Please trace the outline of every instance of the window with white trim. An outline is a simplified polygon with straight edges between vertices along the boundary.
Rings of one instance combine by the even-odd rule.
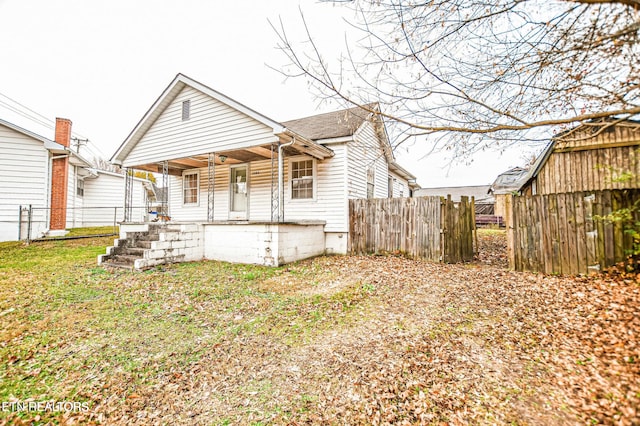
[[[84,195],[84,180],[77,178],[76,181],[76,193],[78,197],[83,197]]]
[[[367,169],[367,198],[369,199],[374,198],[375,190],[375,168],[371,167]]]
[[[199,196],[199,173],[196,171],[192,172],[185,172],[183,175],[183,205],[194,205],[198,204]]]
[[[313,199],[314,175],[313,160],[302,160],[300,161],[291,161],[291,199]]]
[[[182,102],[182,121],[186,121],[190,119],[190,100],[186,100]]]

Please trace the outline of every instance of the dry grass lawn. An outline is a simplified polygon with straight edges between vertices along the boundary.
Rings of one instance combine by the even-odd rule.
[[[0,401],[77,401],[89,404],[86,412],[0,412],[0,422],[15,424],[57,423],[62,424],[242,424],[640,424],[640,348],[637,339],[640,328],[640,286],[634,276],[617,275],[595,279],[547,276],[507,271],[503,232],[481,232],[482,255],[472,264],[441,265],[398,257],[364,256],[322,257],[275,269],[210,262],[175,265],[140,273],[108,271],[95,266],[95,256],[103,251],[109,239],[38,243],[26,248],[15,244],[0,245]]]

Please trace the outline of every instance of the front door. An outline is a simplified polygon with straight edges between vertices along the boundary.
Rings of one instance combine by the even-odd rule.
[[[230,176],[230,191],[231,195],[230,204],[230,210],[229,219],[234,220],[247,220],[249,188],[248,183],[248,165],[240,165],[238,166],[232,166]]]

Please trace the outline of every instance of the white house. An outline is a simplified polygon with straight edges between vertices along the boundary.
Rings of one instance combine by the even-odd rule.
[[[206,258],[249,263],[276,265],[323,253],[346,253],[349,229],[348,199],[371,197],[408,197],[416,187],[415,177],[395,162],[383,122],[376,113],[376,104],[279,123],[188,77],[178,74],[138,123],[110,160],[123,167],[162,173],[169,183],[168,224],[156,231],[145,224],[123,224],[121,228],[122,240],[117,245],[136,246],[135,241],[124,242],[127,231],[146,231],[158,235],[147,251],[133,250],[139,258],[123,249],[112,248],[100,261],[128,262],[143,267],[163,262]],[[162,238],[178,241],[174,245]]]
[[[67,228],[110,225],[114,223],[114,219],[121,220],[123,215],[124,195],[124,176],[118,174],[95,169],[91,162],[70,147],[71,124],[69,120],[58,118],[56,122],[55,141],[32,132],[0,118],[0,241],[13,241],[26,238],[29,226],[32,238],[48,234],[64,234]],[[138,181],[132,192],[134,200],[140,205],[144,205],[144,190]],[[141,219],[145,209],[137,209]],[[29,208],[32,213],[29,222]]]

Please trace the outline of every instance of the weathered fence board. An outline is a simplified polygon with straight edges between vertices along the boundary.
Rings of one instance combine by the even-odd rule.
[[[351,253],[358,254],[388,252],[400,252],[413,257],[434,261],[442,261],[450,263],[472,260],[474,253],[475,218],[473,208],[473,200],[463,196],[461,201],[455,203],[448,199],[430,196],[429,197],[372,199],[355,199],[349,201],[350,222],[349,249]]]
[[[508,253],[511,267],[515,270],[541,272],[552,274],[587,274],[599,271],[625,260],[633,245],[632,238],[625,231],[624,225],[619,222],[612,223],[602,218],[617,210],[633,207],[640,196],[640,189],[615,190],[563,193],[527,197],[511,196],[507,202],[507,212],[511,219],[511,225],[508,230]],[[636,221],[640,213],[635,211]]]

